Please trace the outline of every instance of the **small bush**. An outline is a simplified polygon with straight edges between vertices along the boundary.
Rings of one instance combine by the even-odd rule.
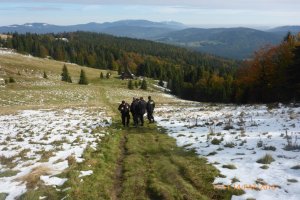
[[[259,168],[263,169],[268,169],[270,167],[268,165],[264,165]]]
[[[68,156],[67,159],[69,167],[75,165],[76,163],[76,158],[73,156]]]
[[[300,165],[296,165],[296,166],[291,167],[291,169],[298,170],[300,169]]]
[[[211,144],[215,145],[219,145],[221,142],[222,141],[216,138],[213,138],[211,142]]]
[[[235,165],[231,164],[227,164],[229,165],[222,165],[222,168],[235,169],[237,169]]]
[[[212,156],[217,154],[217,152],[215,151],[211,152],[206,156]]]
[[[230,148],[234,148],[235,147],[235,143],[231,142],[229,142],[225,144],[224,147]]]
[[[296,179],[287,179],[288,182],[295,183],[299,181]]]
[[[257,163],[266,164],[270,164],[270,163],[275,161],[273,157],[269,154],[266,154],[265,156],[261,158],[256,161]]]
[[[240,182],[241,181],[237,178],[235,177],[231,179],[232,181],[232,183]]]
[[[276,147],[272,146],[265,146],[264,145],[263,150],[267,150],[276,151]]]
[[[9,77],[8,82],[11,83],[15,83],[16,82],[14,78],[13,77]]]
[[[257,143],[257,147],[260,148],[263,146],[263,141],[261,140],[260,139]]]

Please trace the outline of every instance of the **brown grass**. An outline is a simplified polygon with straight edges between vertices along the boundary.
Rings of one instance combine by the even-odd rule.
[[[40,180],[40,176],[45,175],[50,175],[51,173],[51,169],[49,167],[41,165],[41,166],[36,167],[32,169],[30,173],[14,180],[24,182],[26,182],[26,187],[29,189],[33,189],[38,184]]]

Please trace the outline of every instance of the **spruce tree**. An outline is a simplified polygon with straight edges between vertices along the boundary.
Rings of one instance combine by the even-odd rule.
[[[128,89],[132,89],[130,90],[134,89],[133,85],[132,80],[129,80],[128,83]]]
[[[44,79],[48,79],[48,77],[45,71],[43,73],[43,77]]]
[[[83,69],[81,69],[80,78],[79,82],[77,83],[83,85],[87,85],[88,83],[88,81],[86,77],[85,72]]]
[[[145,79],[144,78],[141,85],[141,89],[146,90],[147,90],[147,83]]]
[[[102,72],[100,74],[100,79],[104,79],[104,76]]]
[[[70,76],[66,65],[64,64],[62,71],[62,75],[61,73],[62,79],[60,80],[67,82],[72,83],[72,80]]]

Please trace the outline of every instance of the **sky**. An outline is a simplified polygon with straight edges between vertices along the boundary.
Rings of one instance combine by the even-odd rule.
[[[154,21],[175,21],[183,23],[187,25],[208,27],[253,26],[262,27],[266,26],[271,27],[285,25],[300,25],[300,0],[184,0],[109,0],[29,0],[25,1],[17,0],[0,0],[0,26],[38,22],[61,25],[66,25],[79,24],[91,22],[98,22],[98,23],[129,19],[144,19]]]

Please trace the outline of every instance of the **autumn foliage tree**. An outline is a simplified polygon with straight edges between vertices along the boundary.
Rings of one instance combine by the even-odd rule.
[[[296,90],[295,86],[299,84],[299,79],[292,78],[290,77],[295,77],[295,74],[299,73],[299,68],[295,67],[298,59],[299,59],[299,48],[296,44],[295,38],[289,35],[280,45],[267,47],[263,48],[255,53],[254,57],[252,60],[245,62],[244,66],[237,72],[237,78],[235,82],[235,101],[245,103],[259,102],[290,101],[295,95]]]

